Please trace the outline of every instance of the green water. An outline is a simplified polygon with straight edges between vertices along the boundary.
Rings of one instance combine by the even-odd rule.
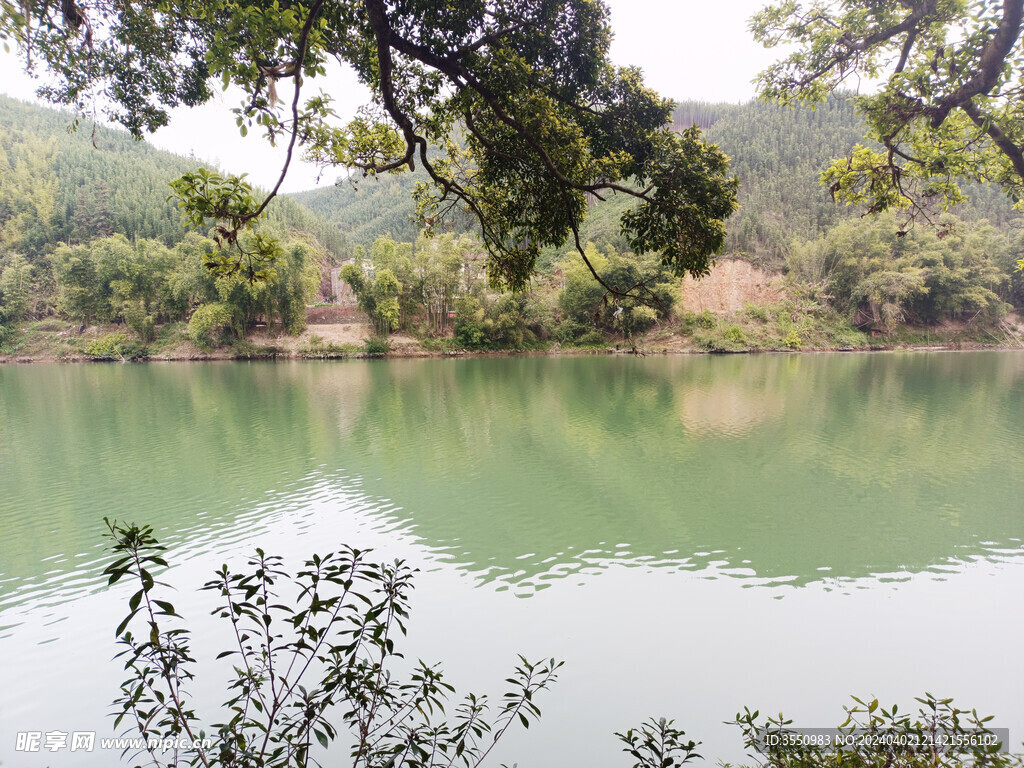
[[[106,765],[115,755],[30,755],[11,751],[15,731],[97,723],[116,689],[117,668],[107,665],[122,597],[101,587],[103,516],[149,522],[175,551],[179,581],[200,583],[211,568],[258,545],[298,556],[345,541],[409,558],[422,568],[411,653],[443,660],[459,681],[477,688],[500,682],[518,650],[567,659],[566,671],[538,731],[510,743],[521,765],[625,766],[610,735],[652,714],[673,716],[713,757],[742,758],[736,733],[721,724],[745,704],[802,715],[808,728],[837,724],[848,693],[883,695],[902,702],[928,690],[995,713],[1017,743],[1024,739],[1024,666],[1018,648],[1024,618],[1024,353],[975,353],[646,358],[534,358],[289,364],[121,365],[0,367],[0,760],[3,765]],[[197,609],[196,630],[206,628],[205,604],[184,590],[176,603]]]

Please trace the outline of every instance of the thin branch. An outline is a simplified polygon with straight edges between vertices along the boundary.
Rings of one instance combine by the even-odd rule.
[[[135,572],[139,574],[143,589],[142,590],[150,625],[154,630],[157,636],[154,644],[160,656],[163,680],[168,683],[168,692],[174,705],[175,720],[181,727],[184,733],[196,744],[197,736],[193,731],[183,706],[183,701],[180,690],[177,676],[168,671],[168,661],[167,650],[160,641],[160,633],[156,630],[158,624],[149,591],[142,576],[143,564],[137,549],[132,552],[135,565]],[[197,752],[201,762],[208,768],[210,764],[204,750],[200,748]],[[172,668],[177,670],[176,666]]]
[[[501,37],[529,26],[535,26],[535,23],[524,21],[513,25],[484,35],[472,43],[457,50],[454,56],[461,58],[469,53],[474,52],[485,46],[498,41]]]
[[[302,85],[302,70],[308,47],[309,36],[314,22],[324,4],[324,0],[316,0],[310,8],[309,15],[304,24],[300,33],[295,61],[293,96],[291,105],[292,123],[290,130],[290,137],[283,166],[276,183],[259,207],[252,213],[247,215],[243,220],[250,220],[259,217],[277,195],[287,175],[293,156],[299,132],[299,102]]]

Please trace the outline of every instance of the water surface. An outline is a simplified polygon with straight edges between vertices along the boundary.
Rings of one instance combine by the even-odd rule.
[[[112,755],[14,753],[17,730],[111,730],[104,716],[119,680],[112,635],[123,610],[124,590],[103,588],[103,516],[148,522],[172,548],[174,600],[216,652],[206,600],[192,592],[220,562],[240,560],[257,545],[297,558],[344,542],[407,558],[420,568],[409,654],[442,661],[458,684],[497,693],[517,654],[557,656],[568,662],[539,727],[510,742],[501,758],[526,766],[628,766],[612,735],[651,715],[672,717],[715,758],[742,759],[738,731],[722,724],[744,705],[791,714],[808,727],[835,725],[850,693],[908,703],[927,690],[994,714],[1018,745],[1024,738],[1024,663],[1018,649],[1024,618],[1024,353],[970,353],[647,358],[539,358],[274,364],[28,366],[0,367],[0,763],[6,765],[111,765]],[[200,696],[210,708],[221,696],[212,684]]]

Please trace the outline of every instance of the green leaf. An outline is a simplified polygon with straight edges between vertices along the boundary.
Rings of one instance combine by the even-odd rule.
[[[170,616],[178,616],[172,604],[166,601],[158,600],[154,599],[154,603],[159,607],[163,614]]]
[[[133,610],[124,618],[115,631],[115,635],[119,637],[123,634],[128,625],[134,617],[138,611]]]

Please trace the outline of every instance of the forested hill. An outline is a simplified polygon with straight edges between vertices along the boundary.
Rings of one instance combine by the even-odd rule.
[[[50,250],[58,243],[78,243],[119,232],[130,238],[158,239],[171,246],[185,236],[176,204],[169,198],[168,182],[201,165],[198,161],[159,150],[144,142],[136,142],[126,132],[82,124],[76,132],[68,130],[72,118],[66,113],[0,96],[0,223],[4,250],[31,254]],[[346,238],[336,226],[329,226],[293,200],[284,197],[271,206],[269,219],[289,229],[304,231],[317,237],[329,251],[340,257],[348,251]]]
[[[728,222],[727,252],[767,265],[779,266],[792,241],[813,239],[856,211],[834,205],[826,189],[819,184],[819,174],[828,162],[864,140],[864,126],[847,100],[832,99],[814,109],[782,107],[755,102],[740,105],[682,101],[672,117],[676,130],[696,124],[731,157],[733,170],[741,180],[740,208]],[[412,192],[416,182],[426,180],[425,174],[418,173],[359,180],[356,185],[343,180],[338,186],[295,194],[295,199],[346,233],[353,243],[368,245],[381,234],[391,233],[396,240],[412,241],[417,233],[413,212]],[[614,198],[591,207],[583,235],[603,248],[626,249],[618,233],[618,216],[630,200]],[[972,189],[973,203],[958,214],[967,219],[987,218],[998,225],[1013,216],[1011,207],[996,190]]]
[[[3,226],[3,246],[7,251],[34,253],[60,242],[75,243],[115,233],[176,243],[184,236],[178,211],[169,196],[168,182],[199,165],[198,161],[158,150],[119,131],[85,125],[70,133],[68,114],[0,96],[0,222]],[[863,139],[863,125],[848,102],[835,98],[818,107],[793,109],[753,102],[740,105],[682,101],[672,117],[676,129],[696,123],[728,154],[741,181],[740,208],[728,223],[727,252],[770,266],[780,265],[794,240],[811,240],[857,211],[835,206],[817,180],[824,165]],[[336,256],[347,255],[355,243],[370,245],[378,236],[389,233],[398,241],[413,241],[418,234],[411,192],[424,175],[419,172],[384,176],[283,197],[271,206],[271,219],[288,228],[312,233]],[[618,230],[619,214],[632,201],[622,196],[592,206],[582,235],[602,249],[627,250]],[[996,190],[974,188],[971,205],[958,212],[965,219],[985,218],[1002,225],[1014,215],[1009,204]],[[471,222],[464,219],[448,227],[456,231],[472,231]]]
[[[418,170],[414,173],[385,174],[373,179],[361,179],[355,182],[342,178],[335,186],[291,194],[293,199],[347,235],[351,242],[368,246],[381,235],[390,234],[398,241],[414,242],[420,230],[413,220],[414,209],[413,194],[416,183],[429,180],[424,172]]]
[[[727,224],[729,251],[757,262],[771,262],[781,255],[793,239],[812,239],[835,224],[850,212],[836,206],[818,180],[823,167],[863,139],[864,128],[849,102],[833,99],[813,110],[807,108],[793,109],[755,102],[739,106],[684,103],[675,111],[674,120],[679,127],[695,123],[701,125],[708,139],[718,144],[730,157],[732,169],[741,180],[740,207]]]

